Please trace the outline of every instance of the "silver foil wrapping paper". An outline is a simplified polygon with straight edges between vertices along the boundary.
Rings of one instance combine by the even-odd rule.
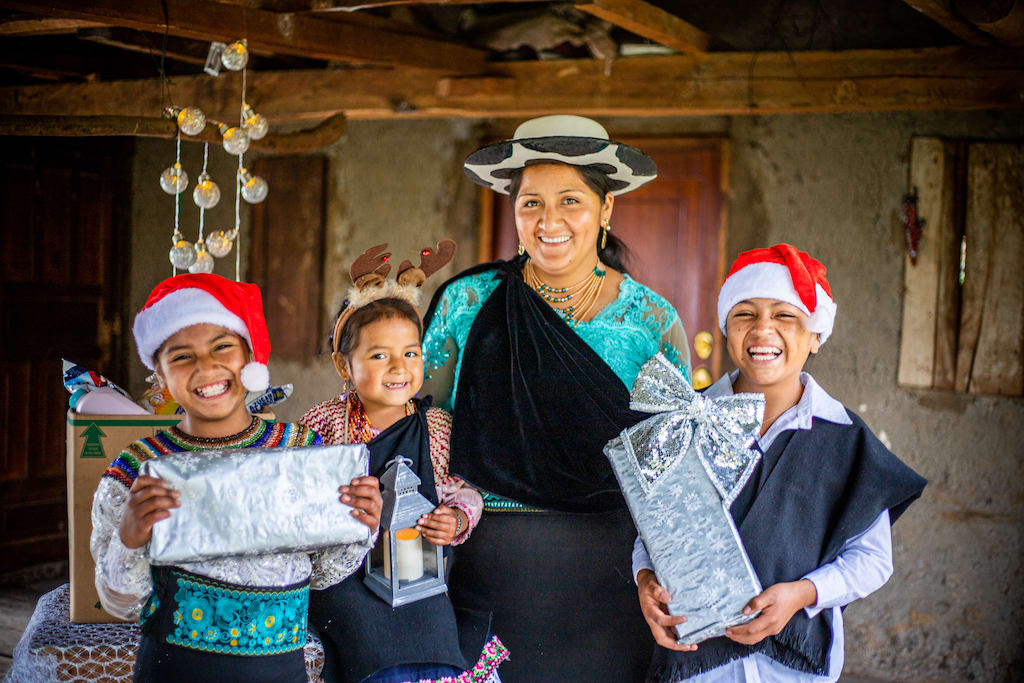
[[[726,627],[747,622],[757,615],[742,615],[742,608],[762,590],[728,509],[756,466],[759,454],[749,448],[758,433],[763,416],[764,403],[762,395],[740,394],[714,399],[695,393],[682,374],[660,353],[643,366],[631,393],[631,408],[656,414],[623,432],[604,447],[661,585],[673,596],[668,612],[688,617],[676,630],[680,644],[692,644],[724,634]]]
[[[340,445],[336,446],[214,450],[176,453],[143,462],[139,473],[161,478],[181,493],[181,506],[171,510],[171,517],[154,524],[148,553],[151,565],[175,565],[219,558],[305,551],[368,541],[370,529],[350,515],[352,508],[340,502],[338,488],[358,476],[368,474],[368,452],[365,445]]]

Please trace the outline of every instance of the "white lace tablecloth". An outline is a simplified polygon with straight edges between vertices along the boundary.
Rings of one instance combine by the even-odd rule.
[[[131,682],[141,627],[136,623],[79,624],[69,621],[69,585],[65,584],[40,597],[31,619],[14,652],[13,664],[4,681],[11,683],[62,681],[87,682],[102,681]],[[304,649],[305,661],[308,680],[313,683],[322,683],[321,674],[324,662],[324,652],[321,642],[310,630]]]

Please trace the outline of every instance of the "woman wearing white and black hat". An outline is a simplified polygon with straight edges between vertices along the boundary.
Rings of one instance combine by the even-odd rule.
[[[501,671],[505,681],[633,681],[643,677],[651,652],[650,633],[637,607],[629,557],[635,531],[602,447],[610,439],[645,416],[629,411],[629,390],[642,364],[660,350],[688,375],[687,339],[675,310],[665,299],[625,274],[623,245],[609,231],[615,197],[647,183],[657,175],[653,161],[642,151],[610,140],[601,124],[578,116],[549,116],[527,121],[517,129],[514,139],[481,148],[466,159],[465,172],[474,181],[511,197],[520,244],[518,257],[468,269],[440,287],[426,315],[424,349],[428,377],[423,390],[454,413],[451,470],[485,493],[485,521],[456,555],[449,586],[455,605],[494,611],[493,626],[514,654]]]

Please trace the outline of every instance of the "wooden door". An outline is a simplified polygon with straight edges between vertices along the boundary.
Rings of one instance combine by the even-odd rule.
[[[658,177],[638,190],[616,198],[612,219],[612,229],[631,250],[630,275],[668,299],[678,312],[688,334],[692,367],[705,369],[712,381],[720,375],[722,358],[722,336],[717,326],[716,304],[718,289],[724,276],[725,240],[725,206],[727,141],[719,138],[692,139],[636,139],[623,141],[647,151],[658,165]],[[482,206],[481,259],[508,258],[515,254],[517,242],[512,209],[506,198],[486,189]],[[711,334],[714,350],[709,358],[701,359],[694,348],[694,338],[701,331]]]
[[[118,381],[122,373],[121,333],[124,272],[115,273],[115,265],[124,258],[128,228],[115,230],[115,222],[123,221],[130,206],[130,143],[113,139],[0,138],[4,153],[0,166],[0,249],[3,255],[3,276],[0,285],[0,382],[0,572],[67,557],[65,459],[65,429],[68,395],[62,384],[62,356]]]
[[[305,361],[325,348],[321,300],[326,219],[327,158],[320,156],[298,156],[294,157],[265,157],[256,161],[252,172],[266,179],[271,189],[266,200],[253,206],[250,247],[249,278],[261,288],[274,358]]]

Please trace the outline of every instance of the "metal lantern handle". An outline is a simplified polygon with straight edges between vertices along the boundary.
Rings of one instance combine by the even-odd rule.
[[[402,455],[397,455],[396,457],[386,463],[385,468],[388,468],[397,463],[399,464],[403,464],[409,467],[413,464],[412,460]]]

